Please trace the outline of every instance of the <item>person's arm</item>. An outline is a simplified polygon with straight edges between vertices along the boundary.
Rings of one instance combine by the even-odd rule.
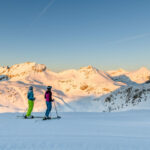
[[[54,99],[52,97],[52,91],[51,93],[51,100],[53,103]]]
[[[32,91],[32,100],[35,100],[34,93]]]
[[[44,98],[46,99],[46,91],[45,94]]]

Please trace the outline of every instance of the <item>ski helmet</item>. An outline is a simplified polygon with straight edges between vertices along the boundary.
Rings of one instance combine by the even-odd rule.
[[[33,90],[33,87],[31,86],[30,85],[29,90]]]
[[[52,87],[53,86],[48,86],[47,88],[49,91]]]

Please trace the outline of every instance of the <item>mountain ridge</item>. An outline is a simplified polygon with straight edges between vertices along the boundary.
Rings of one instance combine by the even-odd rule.
[[[0,97],[1,101],[0,102],[0,106],[1,112],[12,110],[13,111],[20,111],[24,110],[27,106],[27,100],[26,96],[28,89],[28,87],[32,85],[34,88],[35,95],[37,96],[35,103],[36,107],[35,106],[35,111],[42,111],[45,107],[44,98],[43,96],[47,86],[52,84],[53,88],[53,93],[60,110],[63,111],[75,111],[73,110],[80,111],[110,111],[109,104],[106,99],[111,94],[118,90],[118,94],[121,93],[126,93],[123,95],[127,95],[126,90],[122,92],[123,87],[128,89],[132,85],[133,89],[137,86],[144,86],[141,84],[145,84],[146,80],[149,75],[149,70],[145,68],[142,68],[136,71],[132,72],[126,72],[118,76],[113,76],[110,72],[106,72],[98,69],[92,66],[82,67],[78,70],[72,69],[57,73],[53,72],[47,68],[44,64],[37,64],[33,62],[26,62],[28,63],[17,64],[10,67],[0,67]],[[119,111],[123,108],[117,104],[123,103],[121,99],[115,100],[111,99],[117,105],[113,105],[117,108],[112,107],[111,110],[114,111],[118,110]],[[118,74],[124,72],[122,69],[114,73]],[[134,78],[133,82],[131,77],[135,77]],[[121,109],[117,109],[118,106]],[[147,86],[143,87],[146,89]]]

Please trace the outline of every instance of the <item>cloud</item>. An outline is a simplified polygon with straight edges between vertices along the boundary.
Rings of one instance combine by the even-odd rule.
[[[117,44],[130,41],[138,39],[140,39],[150,36],[150,33],[146,33],[148,34],[142,34],[129,37],[119,40],[111,42],[111,44]]]
[[[38,18],[39,18],[44,15],[53,4],[55,1],[56,0],[50,0],[50,1],[46,7],[40,12]]]
[[[44,15],[53,4],[56,0],[50,0],[50,2],[42,9],[38,15],[33,21],[31,24],[31,26],[41,17]]]

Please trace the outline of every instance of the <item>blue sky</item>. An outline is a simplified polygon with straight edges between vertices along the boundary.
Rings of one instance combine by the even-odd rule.
[[[53,71],[58,71],[85,66],[91,65],[103,70],[109,70],[121,68],[129,70],[133,70],[138,68],[144,66],[150,69],[150,8],[149,10],[150,0],[70,0],[0,0],[0,65],[11,65],[28,61],[32,61],[45,64]]]

